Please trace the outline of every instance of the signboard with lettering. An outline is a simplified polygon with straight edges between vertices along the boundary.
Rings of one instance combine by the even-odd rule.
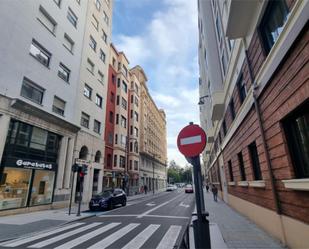
[[[57,167],[57,165],[58,164],[39,161],[32,160],[28,159],[12,158],[6,158],[5,162],[5,166],[8,167],[26,168],[31,169],[48,170],[55,171]]]

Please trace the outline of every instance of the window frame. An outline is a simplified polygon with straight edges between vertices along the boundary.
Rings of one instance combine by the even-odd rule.
[[[28,99],[37,104],[42,105],[43,100],[45,91],[45,89],[40,86],[29,79],[25,77],[24,76],[22,83],[21,91],[20,95],[25,98]],[[25,85],[32,88],[41,93],[41,96],[40,101],[36,101],[36,100],[26,95],[23,95],[23,86]]]
[[[65,82],[69,83],[70,76],[71,72],[71,70],[67,67],[61,62],[60,62],[58,67],[58,71],[57,73],[58,77],[65,81]],[[62,72],[59,71],[59,67],[60,68],[65,72],[67,73],[67,77],[61,77],[63,76]]]
[[[251,162],[253,177],[253,178],[255,181],[259,180],[263,180],[263,174],[262,176],[261,166],[260,164],[258,152],[256,143],[255,141],[248,145],[248,148]]]
[[[99,134],[101,134],[101,122],[95,119],[94,120],[93,131]],[[98,129],[96,129],[96,125],[98,125]]]
[[[98,107],[102,108],[103,104],[103,97],[98,94],[96,94],[96,101],[95,102]],[[99,104],[98,102],[99,99]]]
[[[77,28],[78,17],[76,15],[70,7],[68,7],[67,16],[67,18],[72,25],[76,28]]]
[[[85,83],[84,86],[84,91],[83,95],[87,98],[91,100],[92,96],[92,92],[93,90],[90,86]],[[89,95],[88,97],[85,93],[85,89],[86,89],[89,91]]]
[[[29,54],[39,62],[46,67],[49,68],[50,63],[52,55],[48,50],[44,48],[41,44],[34,39],[33,38],[30,47]],[[48,63],[44,63],[41,59],[40,61],[39,57],[32,52],[31,51],[32,46],[39,50],[41,52],[37,55],[40,55],[41,53],[47,57],[48,57],[47,62]]]
[[[89,129],[90,121],[90,115],[89,115],[86,113],[82,112],[81,115],[81,126],[85,127],[85,128]],[[83,123],[83,121],[88,121],[86,122],[87,124],[88,125],[83,125],[86,123]],[[83,119],[85,117],[88,119]]]

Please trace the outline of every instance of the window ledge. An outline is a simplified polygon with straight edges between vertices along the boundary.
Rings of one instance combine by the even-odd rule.
[[[290,189],[296,190],[309,191],[309,178],[305,178],[303,179],[299,179],[283,180],[282,181],[285,187],[285,188]]]
[[[248,187],[249,183],[248,185],[248,181],[241,181],[237,182],[237,185],[243,187]]]
[[[250,181],[248,182],[250,187],[263,188],[265,188],[265,181],[263,180],[260,180],[256,181]]]
[[[228,185],[231,186],[235,186],[235,184],[236,186],[235,181],[231,182],[228,182]]]

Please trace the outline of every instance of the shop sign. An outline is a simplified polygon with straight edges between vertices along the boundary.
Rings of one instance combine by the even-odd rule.
[[[16,166],[24,168],[38,169],[49,170],[55,170],[55,164],[51,163],[46,163],[33,161],[20,159],[17,159],[15,163]]]

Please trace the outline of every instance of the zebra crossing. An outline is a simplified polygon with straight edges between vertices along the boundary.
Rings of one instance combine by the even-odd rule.
[[[10,248],[14,248],[18,247],[23,248],[54,248],[58,249],[83,248],[95,249],[98,248],[114,248],[113,243],[119,243],[123,246],[116,248],[129,249],[133,249],[142,248],[145,243],[161,229],[165,229],[163,237],[159,239],[157,245],[153,248],[164,249],[173,248],[179,236],[183,226],[177,225],[170,225],[168,228],[164,227],[160,224],[150,224],[134,223],[124,224],[120,222],[96,222],[88,223],[78,222],[40,233],[0,243],[0,247]],[[132,235],[137,228],[141,228],[142,230],[138,229],[136,233],[132,239],[125,239],[126,235],[131,234]]]

